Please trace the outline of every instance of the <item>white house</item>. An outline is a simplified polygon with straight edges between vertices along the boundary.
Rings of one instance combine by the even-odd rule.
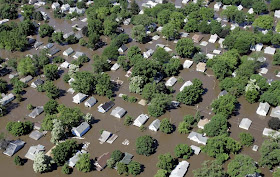
[[[190,68],[192,66],[193,62],[194,61],[189,60],[185,60],[185,62],[183,64],[183,68]]]
[[[63,62],[60,66],[62,68],[68,68],[70,65],[71,64],[67,61]]]
[[[113,109],[110,115],[111,115],[117,118],[121,118],[125,115],[127,111],[124,109],[120,107],[117,107]]]
[[[213,43],[215,43],[218,39],[218,35],[216,34],[212,35],[211,35],[209,40],[208,41],[208,42]]]
[[[208,138],[209,137],[206,137],[199,133],[192,131],[188,136],[189,139],[196,142],[200,144],[206,145]]]
[[[262,50],[263,46],[263,44],[261,43],[257,44],[255,46],[251,47],[251,49],[249,50],[254,51],[258,51],[258,52]]]
[[[103,104],[100,104],[98,107],[98,111],[102,113],[104,113],[111,109],[115,104],[113,101],[110,101]]]
[[[247,130],[248,130],[252,122],[251,120],[247,118],[243,118],[239,125],[239,129],[240,128]]]
[[[146,114],[142,114],[138,116],[134,121],[133,125],[138,126],[136,127],[141,127],[149,118],[150,117]]]
[[[44,83],[44,80],[43,80],[39,78],[40,79],[38,79],[31,83],[31,87],[34,88],[36,88]]]
[[[82,56],[85,56],[85,53],[81,52],[76,52],[74,56],[72,57],[75,59],[77,59]]]
[[[61,12],[63,13],[69,11],[70,7],[70,5],[68,4],[63,4],[61,7]]]
[[[272,108],[272,110],[270,116],[273,117],[279,118],[280,120],[280,106],[276,106],[278,107]]]
[[[88,131],[90,130],[90,126],[87,122],[83,122],[77,127],[73,127],[72,130],[72,134],[76,136],[81,137]]]
[[[257,114],[262,116],[266,116],[270,108],[270,105],[266,102],[264,103],[260,103],[258,108],[256,112]]]
[[[201,72],[205,72],[206,68],[206,63],[200,62],[199,62],[196,67],[196,71]]]
[[[250,8],[248,11],[249,14],[253,14],[254,12],[253,8]]]
[[[155,120],[149,125],[149,129],[153,131],[157,132],[160,126],[160,121],[161,120],[157,119]]]
[[[116,63],[111,67],[111,71],[115,71],[119,69],[120,67],[121,66],[117,63]]]
[[[30,160],[34,161],[36,154],[40,153],[38,152],[43,152],[45,151],[45,147],[44,146],[39,144],[40,145],[35,146],[31,146],[28,151],[25,155],[25,159],[26,158]]]
[[[9,103],[15,99],[15,97],[11,92],[10,94],[6,95],[0,100],[0,104],[2,104],[4,106]]]
[[[144,58],[149,58],[151,56],[153,56],[151,55],[155,52],[154,51],[153,49],[149,49],[149,50],[143,53]]]
[[[11,157],[12,156],[22,148],[24,147],[25,143],[25,142],[19,139],[18,140],[10,141],[7,147],[3,153],[4,154]]]
[[[236,7],[238,8],[238,10],[240,11],[244,8],[242,7],[244,6],[240,5]]]
[[[94,106],[97,102],[97,100],[93,97],[91,97],[84,103],[85,107],[90,107]]]
[[[280,10],[276,10],[274,14],[274,15],[276,18],[280,18]]]
[[[123,53],[128,49],[127,46],[123,45],[118,49],[119,54],[120,53]]]
[[[54,2],[51,7],[52,7],[53,10],[56,10],[60,8],[60,4],[58,2]]]
[[[166,81],[165,85],[168,87],[172,87],[177,81],[177,80],[174,76],[170,78]]]
[[[28,116],[32,118],[35,118],[43,112],[44,110],[43,106],[37,106],[37,107],[33,109],[33,110]]]
[[[88,96],[88,95],[81,93],[76,94],[73,98],[73,102],[77,104],[79,104],[85,100]]]
[[[184,90],[184,88],[192,85],[193,83],[190,81],[186,81],[182,86],[180,89],[180,92]]]
[[[101,135],[99,139],[100,142],[103,143],[107,141],[111,135],[112,133],[108,131],[104,130]]]
[[[267,54],[274,55],[276,51],[276,49],[272,47],[269,46],[264,49],[264,53]]]
[[[194,154],[199,155],[199,154],[201,150],[201,148],[194,145],[189,146],[191,147],[191,148],[194,152]]]
[[[73,52],[74,54],[74,50],[70,47],[68,49],[63,52],[64,57],[65,56],[68,56],[72,54]]]
[[[171,173],[169,177],[184,177],[187,171],[188,171],[189,163],[186,161],[181,161],[175,168],[175,169],[171,171]]]

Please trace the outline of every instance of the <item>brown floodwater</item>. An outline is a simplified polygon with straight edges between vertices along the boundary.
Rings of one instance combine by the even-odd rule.
[[[145,177],[149,177],[154,175],[158,169],[156,166],[158,155],[169,152],[174,156],[174,149],[177,144],[184,143],[190,145],[199,145],[187,139],[187,135],[180,135],[176,130],[173,134],[167,135],[160,132],[153,132],[149,130],[142,132],[137,127],[133,126],[127,127],[123,125],[123,119],[117,119],[110,115],[111,110],[103,115],[97,111],[97,106],[109,99],[98,96],[94,96],[99,102],[91,108],[87,108],[82,104],[78,105],[72,102],[73,95],[69,93],[64,93],[66,94],[58,99],[59,103],[71,107],[79,107],[83,113],[92,113],[96,122],[85,136],[85,140],[77,140],[80,142],[90,142],[88,151],[93,159],[106,152],[111,152],[116,149],[133,154],[134,156],[133,160],[137,161],[145,165],[144,172],[138,176]],[[205,74],[195,71],[196,63],[189,69],[182,69],[179,75],[186,81],[196,78],[200,79],[203,83],[203,87],[207,89],[202,102],[195,106],[189,106],[181,105],[180,109],[175,109],[168,111],[158,119],[168,118],[177,127],[185,115],[190,114],[194,115],[197,109],[200,110],[202,115],[207,118],[214,116],[209,107],[212,101],[217,98],[220,91],[217,80],[213,76],[213,72],[209,69]],[[249,132],[254,136],[256,145],[261,146],[264,139],[262,135],[262,131],[267,125],[270,116],[262,117],[255,114],[258,104],[250,104],[242,97],[238,99],[241,106],[238,114],[229,119],[231,126],[231,132],[230,136],[237,140],[240,132]],[[17,139],[6,132],[5,127],[8,121],[28,120],[35,122],[42,122],[44,117],[44,113],[34,119],[27,117],[30,112],[26,107],[29,103],[35,106],[43,106],[48,100],[45,94],[37,91],[29,86],[23,96],[25,100],[19,103],[16,101],[9,105],[10,113],[0,119],[0,132],[5,132],[8,139]],[[3,175],[12,177],[16,176],[31,177],[40,176],[34,172],[32,168],[33,162],[29,160],[23,167],[14,166],[13,158],[0,154],[0,168]],[[142,135],[150,135],[158,140],[159,146],[156,153],[148,157],[137,155],[135,149],[135,139]],[[53,19],[53,13],[49,10],[45,10],[43,7],[39,9],[48,13],[51,18],[49,24],[64,32],[68,32],[72,31],[72,26],[76,24],[80,27],[87,24],[78,20],[73,22],[69,20],[59,19]],[[127,110],[127,114],[135,118],[140,114],[144,113],[148,113],[147,106],[142,106],[136,103],[130,103],[123,101],[120,97],[115,97],[115,107],[119,106]],[[30,146],[41,144],[45,146],[47,152],[53,145],[50,141],[50,131],[46,136],[37,141],[31,139],[27,136],[19,137],[27,143],[16,155],[24,157]],[[126,72],[121,69],[114,71],[109,71],[112,80],[118,79],[125,81],[116,94],[123,93],[135,96],[140,100],[142,95],[133,94],[129,93],[128,88],[129,80],[124,76]],[[201,152],[198,156],[194,155],[187,161],[191,164],[185,177],[193,176],[192,171],[201,167],[202,161],[214,159]],[[163,44],[171,48],[175,53],[175,44],[171,41],[161,38],[151,43],[143,44],[139,44],[133,41],[127,45],[128,47],[138,45],[143,52],[150,48],[155,49],[156,44]],[[111,177],[118,176],[116,171],[108,168],[101,172],[95,171],[88,173],[83,173],[79,172],[74,168],[72,176],[81,176],[86,177],[90,176]],[[77,51],[85,52],[90,59],[95,54],[101,54],[104,48],[92,51],[77,44],[62,46],[55,44],[61,50],[57,55],[62,55],[63,51],[70,47]],[[101,129],[111,131],[119,136],[113,144],[104,143],[100,144],[98,140]],[[37,54],[39,50],[32,49],[24,52],[8,52],[1,49],[0,56],[4,58],[8,58],[21,57],[27,54]],[[273,72],[280,68],[271,65],[272,56],[266,55],[269,72],[264,76],[269,79],[278,79]],[[250,118],[253,122],[248,131],[238,128],[239,123],[244,117]],[[63,75],[68,71],[64,68],[64,73],[55,83],[60,89],[67,91],[71,87],[62,80]],[[257,162],[260,157],[259,152],[253,152],[250,147],[243,149],[241,153],[249,155]],[[61,173],[61,167],[52,172],[41,175],[47,177],[67,176]],[[213,51],[216,46],[209,43],[207,48],[200,46],[204,53]],[[79,70],[86,70],[91,71],[93,61],[88,62]],[[177,82],[174,86],[174,99],[183,83]],[[126,26],[122,26],[127,34],[131,34],[131,25]],[[267,177],[272,176],[267,168],[260,168]],[[48,38],[41,39],[39,36],[33,36],[38,40],[47,44]],[[155,118],[151,117],[145,124],[146,128]],[[130,142],[129,146],[122,145],[122,143],[127,138]],[[171,1],[177,5],[181,5],[181,0]],[[203,41],[208,41],[210,35],[204,35]],[[111,41],[103,35],[102,39],[108,43]],[[69,62],[74,58],[62,56]],[[136,1],[140,4],[147,1]],[[3,78],[8,80],[8,75]],[[197,132],[197,127],[193,129]],[[189,37],[194,36],[191,33]],[[209,5],[213,7],[213,3]]]

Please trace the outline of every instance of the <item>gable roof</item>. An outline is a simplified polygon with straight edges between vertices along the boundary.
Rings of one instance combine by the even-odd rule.
[[[45,146],[38,144],[40,145],[35,146],[31,146],[28,151],[25,155],[25,158],[32,160],[34,160],[36,155],[37,154],[42,151],[45,151]]]
[[[188,138],[198,143],[202,144],[206,144],[208,139],[208,138],[203,136],[203,135],[193,131],[188,135]]]
[[[189,163],[186,161],[183,161],[179,162],[179,163],[171,173],[169,177],[184,177],[185,173],[188,171]]]
[[[44,111],[43,106],[38,106],[34,109],[33,110],[28,116],[32,118],[35,118],[39,115]]]
[[[108,152],[103,154],[99,157],[98,158],[95,164],[95,166],[96,166],[98,171],[100,171],[104,168],[105,168],[107,164],[107,160],[110,158],[111,154]]]
[[[126,164],[126,165],[130,163],[131,162],[133,157],[134,157],[132,154],[125,152],[125,156],[123,158],[120,162]]]
[[[73,127],[72,131],[73,130],[74,130],[80,134],[84,133],[84,131],[90,128],[90,126],[87,122],[83,122],[77,127]]]
[[[44,134],[41,132],[37,130],[34,130],[34,132],[33,130],[29,136],[31,138],[35,140],[39,140]]]
[[[280,106],[276,106],[278,107],[273,108],[270,115],[271,117],[275,117],[280,119]]]
[[[252,122],[251,120],[247,118],[243,118],[239,125],[239,129],[240,128],[247,130],[248,130]]]
[[[25,142],[21,140],[13,140],[15,141],[11,141],[6,149],[3,153],[4,154],[10,156],[12,156],[18,151],[25,145]]]

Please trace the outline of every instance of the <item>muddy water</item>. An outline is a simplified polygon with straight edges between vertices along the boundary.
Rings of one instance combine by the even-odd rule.
[[[84,140],[79,140],[79,142],[87,141],[91,143],[88,150],[92,158],[98,157],[105,152],[111,151],[118,149],[122,151],[131,153],[136,156],[133,159],[145,165],[144,172],[139,176],[153,176],[158,169],[156,166],[158,155],[169,152],[173,154],[175,146],[180,143],[199,145],[187,139],[187,135],[181,135],[176,132],[170,135],[166,135],[160,132],[151,132],[149,129],[142,133],[137,127],[131,126],[129,127],[123,126],[123,120],[115,118],[109,115],[111,110],[107,114],[102,114],[97,111],[97,106],[101,103],[109,100],[103,97],[95,96],[98,102],[93,108],[85,108],[83,104],[77,105],[71,102],[74,95],[66,93],[57,102],[72,107],[78,107],[85,113],[89,112],[95,117],[96,123],[92,125],[92,129],[86,134]],[[190,114],[194,115],[197,109],[201,111],[204,117],[209,118],[213,116],[209,107],[213,99],[217,98],[220,91],[218,85],[218,81],[214,78],[211,70],[205,71],[208,75],[195,71],[195,63],[191,68],[182,70],[179,75],[186,81],[196,78],[200,79],[207,90],[203,97],[203,101],[196,106],[188,106],[182,105],[180,109],[176,109],[169,111],[158,119],[169,118],[176,128],[185,115]],[[259,104],[250,104],[242,97],[237,100],[241,103],[241,108],[238,115],[231,118],[229,121],[231,125],[231,137],[237,140],[240,132],[248,132],[238,128],[239,123],[243,117],[250,118],[253,122],[249,130],[256,140],[255,143],[259,146],[263,143],[262,131],[264,127],[267,127],[267,121],[271,118],[258,116],[255,112]],[[11,111],[8,115],[0,119],[0,126],[1,132],[5,132],[5,126],[9,121],[26,120],[30,120],[33,122],[41,122],[44,117],[44,113],[34,119],[27,117],[30,112],[26,108],[29,103],[35,106],[43,106],[48,100],[44,93],[39,93],[34,89],[29,87],[23,96],[25,100],[18,104],[15,100],[10,107]],[[0,164],[2,173],[11,176],[22,176],[27,177],[40,176],[32,171],[32,161],[28,161],[23,167],[14,166],[13,159],[1,154],[0,157]],[[150,157],[140,156],[135,153],[135,141],[138,136],[147,134],[152,136],[158,140],[159,146],[156,153]],[[142,106],[135,103],[128,103],[117,97],[115,99],[116,106],[120,106],[127,110],[127,114],[136,117],[142,113],[147,113],[147,106]],[[25,147],[16,154],[23,158],[30,146],[40,144],[44,145],[47,151],[53,146],[50,142],[50,131],[46,136],[37,141],[31,139],[26,136],[20,138],[27,142]],[[108,72],[113,80],[120,79],[125,82],[116,94],[123,93],[135,96],[141,100],[141,95],[131,94],[128,90],[129,80],[124,76],[125,72],[120,69],[117,71],[112,71]],[[73,24],[77,24],[82,28],[83,22],[50,18],[49,24],[65,32],[71,32]],[[160,39],[151,43],[143,44],[139,44],[133,41],[126,46],[138,45],[143,52],[150,48],[155,49],[155,44],[163,44],[170,47],[175,53],[175,44],[171,41],[167,41],[161,37]],[[196,155],[187,160],[190,164],[189,170],[186,176],[189,177],[193,176],[192,170],[199,168],[204,160],[212,160],[206,154],[202,153],[197,158]],[[105,143],[101,145],[98,140],[101,129],[107,130],[117,134],[119,137],[112,145]],[[109,177],[118,176],[115,170],[107,169],[101,172],[94,171],[86,174],[81,173],[74,169],[73,176],[92,176]],[[93,54],[102,54],[103,48],[96,51],[92,51],[78,45],[62,46],[56,44],[54,45],[62,50],[57,54],[62,56],[62,52],[70,46],[76,51],[81,51],[87,54],[91,59]],[[32,49],[24,52],[16,52],[12,53],[1,50],[0,55],[5,58],[21,57],[27,54],[35,54],[40,51]],[[269,72],[265,77],[271,79],[277,79],[273,71],[280,68],[271,65],[272,57],[266,54]],[[259,152],[252,151],[251,148],[244,148],[241,153],[247,154],[254,158],[257,162],[260,156]],[[54,82],[59,88],[66,91],[69,87],[61,78]],[[64,176],[61,172],[60,168],[50,173],[44,174],[41,176],[52,177]],[[209,43],[207,47],[202,47],[202,52],[210,52],[214,50],[216,46]],[[79,70],[85,70],[92,71],[91,65],[93,60],[86,64]],[[174,99],[183,83],[177,82],[173,88],[175,89]],[[127,26],[122,26],[127,34],[131,34],[131,25]],[[261,169],[265,176],[272,176],[267,168]],[[131,143],[127,146],[120,144],[127,138]],[[42,41],[47,45],[47,38],[42,39],[35,35],[37,40]],[[155,118],[150,118],[144,126],[148,126]],[[40,10],[47,12],[52,18],[52,12],[41,8]],[[210,35],[204,35],[203,41],[208,41]],[[64,57],[67,61],[71,62],[73,57]],[[8,134],[7,135],[10,140],[16,138]],[[180,5],[181,1],[175,0],[176,5]],[[102,37],[103,40],[109,43],[109,39]],[[146,1],[137,1],[141,4]],[[68,71],[64,69],[64,74]],[[8,80],[7,75],[4,79]],[[194,36],[191,33],[189,37]]]

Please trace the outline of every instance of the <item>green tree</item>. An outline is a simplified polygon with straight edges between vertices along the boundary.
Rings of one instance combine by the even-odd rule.
[[[241,154],[237,155],[236,155],[234,159],[228,164],[228,168],[227,173],[231,176],[239,177],[243,177],[249,174],[253,174],[257,172],[260,172],[260,170],[258,170],[253,159],[249,156]]]
[[[260,150],[261,157],[259,161],[260,166],[267,167],[270,169],[271,169],[274,167],[279,165],[280,164],[280,160],[279,155],[278,155],[280,151],[280,147],[279,140],[277,139],[271,139],[273,138],[266,140],[263,142],[261,147]]]
[[[59,141],[60,140],[65,136],[65,132],[63,124],[60,120],[54,119],[53,122],[53,127],[51,133],[52,137],[51,135],[51,139],[50,141],[55,144],[57,144]]]
[[[192,128],[190,124],[190,123],[183,121],[184,122],[180,122],[178,126],[178,132],[181,134],[185,134],[190,133],[191,128]]]
[[[173,132],[174,130],[174,126],[175,125],[171,124],[171,122],[166,118],[162,120],[160,124],[160,131],[162,131],[164,133],[169,134]]]
[[[95,86],[97,82],[95,77],[94,74],[91,73],[87,71],[80,71],[75,74],[74,77],[75,80],[72,82],[71,83],[72,88],[77,92],[80,92],[86,94],[90,94],[94,93],[95,89]]]
[[[59,76],[58,71],[58,67],[57,65],[49,64],[47,65],[45,65],[44,68],[44,74],[48,80],[54,80],[58,78]]]
[[[21,75],[25,76],[29,74],[34,76],[36,71],[36,67],[34,65],[33,60],[29,57],[25,57],[27,58],[22,58],[19,62],[17,68],[17,70],[20,74]]]
[[[72,140],[65,140],[67,141],[58,144],[52,151],[53,159],[56,163],[59,167],[60,166],[64,165],[66,161],[70,159],[76,152],[77,151],[79,146],[76,141]]]
[[[164,64],[163,67],[163,69],[166,75],[169,76],[176,75],[180,72],[179,71],[182,67],[180,59],[175,58],[171,58],[169,62]]]
[[[60,91],[58,87],[56,87],[52,81],[46,81],[43,86],[43,88],[46,92],[48,97],[51,99],[55,99],[59,97],[60,93]]]
[[[271,105],[274,106],[276,106],[280,105],[280,95],[279,97],[280,89],[280,83],[279,81],[275,81],[273,82],[272,82],[270,87],[269,87],[267,91],[264,92],[261,96],[259,101],[262,102],[267,102]]]
[[[103,52],[102,55],[103,56],[106,58],[113,60],[117,59],[119,55],[118,48],[118,47],[111,45],[110,45],[106,47]]]
[[[168,52],[166,52],[163,48],[159,47],[155,50],[155,51],[152,56],[152,59],[161,63],[162,64],[168,62],[171,58],[171,57]]]
[[[71,174],[71,172],[72,172],[67,163],[65,163],[62,168],[62,173],[65,174]]]
[[[204,131],[207,135],[211,137],[226,134],[228,134],[228,126],[227,117],[219,114],[212,117],[210,122],[204,126]]]
[[[279,118],[273,118],[275,117],[271,118],[268,122],[268,124],[269,128],[270,128],[277,131],[278,130],[280,129],[280,122]]]
[[[106,71],[110,69],[110,65],[107,60],[107,58],[102,56],[103,57],[97,56],[99,55],[94,55],[93,58],[94,63],[92,65],[94,74],[95,73],[100,73]]]
[[[44,106],[44,111],[45,113],[50,115],[55,114],[58,112],[57,108],[59,104],[58,103],[56,100],[50,99]]]
[[[272,19],[274,18],[268,15],[262,15],[264,16],[260,16],[254,20],[256,21],[253,22],[253,26],[256,27],[258,27],[264,29],[272,29],[274,20]]]
[[[175,154],[176,157],[185,159],[186,161],[193,153],[193,149],[192,151],[191,147],[186,144],[180,144],[176,145],[176,146],[174,150]]]
[[[162,31],[162,35],[166,37],[167,40],[173,40],[179,38],[180,34],[178,30],[176,25],[172,23],[168,23],[164,25]]]
[[[162,115],[166,112],[166,108],[171,105],[171,95],[169,95],[161,93],[162,94],[159,94],[155,95],[155,96],[151,101],[150,105],[148,107],[148,111],[150,115],[154,117],[158,117]]]
[[[279,10],[280,8],[280,0],[272,0],[270,3],[270,10],[274,11],[275,10]]]
[[[32,17],[33,12],[34,14],[35,9],[33,5],[31,5],[25,4],[22,8],[23,12],[24,10],[23,14],[25,21],[27,19],[31,19]]]
[[[273,57],[273,59],[272,64],[275,65],[280,65],[280,53],[277,49],[277,51]]]
[[[131,34],[133,39],[138,42],[143,43],[145,39],[147,36],[145,27],[142,25],[137,25],[133,27],[132,30],[132,34]]]
[[[177,42],[176,47],[175,49],[179,56],[180,55],[182,57],[189,57],[197,51],[198,51],[198,48],[194,46],[194,45],[193,41],[189,38],[185,38],[181,39]]]
[[[140,9],[138,5],[135,1],[136,0],[134,0],[131,2],[131,6],[130,10],[133,15],[137,15],[140,11]]]
[[[155,177],[167,177],[168,176],[168,172],[165,170],[161,169],[160,168],[154,176]]]
[[[255,1],[253,4],[252,8],[253,8],[255,13],[257,14],[266,13],[268,10],[266,3],[263,1]]]
[[[47,24],[42,24],[39,29],[39,33],[40,37],[45,38],[43,37],[49,36],[47,37],[51,37],[53,32],[54,32],[54,28]]]
[[[75,127],[81,124],[80,123],[82,120],[83,122],[83,117],[84,115],[78,107],[72,108],[67,107],[63,105],[59,105],[58,108],[58,112],[59,118],[57,119],[61,120],[66,127],[69,131],[73,128],[71,127]]]
[[[123,124],[126,126],[128,126],[132,124],[134,120],[133,117],[129,116],[126,116]]]
[[[223,169],[222,165],[221,165],[216,161],[218,160],[215,160],[211,161],[205,161],[202,163],[202,167],[193,171],[194,175],[194,177],[214,177],[212,176],[218,177],[222,177],[226,176],[226,175]]]
[[[15,156],[14,161],[15,165],[19,166],[23,166],[24,165],[24,161],[21,157],[17,156]]]
[[[116,162],[118,162],[122,160],[124,156],[124,154],[119,150],[114,150],[111,155],[111,158]]]
[[[42,125],[42,130],[49,131],[51,131],[53,128],[53,120],[58,118],[57,117],[56,115],[49,115],[47,114],[44,118],[42,122],[42,123],[41,127]]]
[[[33,123],[29,121],[25,121],[27,122],[8,122],[6,126],[7,131],[13,135],[16,136],[20,136],[28,134],[32,131],[33,127]]]
[[[120,175],[125,174],[123,175],[128,175],[128,170],[127,165],[121,162],[117,162],[116,167],[117,165],[117,173]]]
[[[128,173],[134,176],[139,175],[142,171],[142,165],[138,162],[133,161],[131,162],[127,165],[128,169]]]
[[[40,51],[39,54],[40,55],[36,55],[32,58],[34,58],[34,65],[39,68],[42,68],[50,62],[49,58],[47,57],[48,51],[47,49],[44,49]]]
[[[51,166],[51,157],[48,156],[44,154],[45,153],[41,151],[39,152],[35,155],[33,166],[33,170],[37,173],[44,173],[50,171],[52,167]]]
[[[229,117],[236,109],[237,99],[233,96],[229,94],[220,97],[212,102],[211,106],[215,114],[221,114],[226,117]]]
[[[160,25],[164,25],[168,23],[170,19],[170,15],[171,11],[167,9],[164,9],[160,11],[157,16],[157,21]]]
[[[239,136],[240,141],[241,145],[247,146],[251,146],[252,145],[254,141],[254,137],[249,133],[240,133]]]
[[[118,25],[116,22],[109,19],[106,19],[103,24],[104,24],[104,35],[109,36],[115,33]]]
[[[193,19],[189,19],[187,23],[185,24],[184,29],[186,32],[197,32],[199,28],[199,22],[198,24],[197,20]]]
[[[280,176],[280,169],[278,168],[277,168],[272,175],[274,177],[276,177]]]
[[[17,10],[17,6],[14,4],[3,3],[2,5],[1,3],[0,10],[0,15],[1,19],[16,19],[18,16]]]
[[[144,85],[144,81],[142,77],[140,76],[136,76],[132,77],[130,82],[129,85],[129,91],[133,93],[138,93],[138,94],[142,92],[142,89]]]
[[[92,165],[89,154],[87,153],[80,155],[79,159],[76,164],[76,168],[80,171],[85,172],[83,173],[90,172],[92,169]]]
[[[157,147],[156,140],[151,137],[152,136],[145,135],[143,136],[141,136],[136,139],[136,153],[140,155],[150,156],[151,154],[155,153]]]
[[[176,161],[175,160],[171,155],[170,153],[165,153],[167,154],[162,154],[158,156],[158,163],[156,165],[157,167],[167,171],[170,172],[171,172],[176,165]]]
[[[192,58],[195,63],[203,62],[206,63],[207,61],[207,56],[205,54],[201,53],[196,53],[193,58]]]
[[[6,81],[1,78],[0,81],[0,92],[2,93],[6,93],[8,89],[8,86],[7,81]]]
[[[183,27],[185,16],[184,17],[183,13],[175,11],[170,14],[170,18],[169,22],[172,24],[174,24],[177,29],[181,29]]]

